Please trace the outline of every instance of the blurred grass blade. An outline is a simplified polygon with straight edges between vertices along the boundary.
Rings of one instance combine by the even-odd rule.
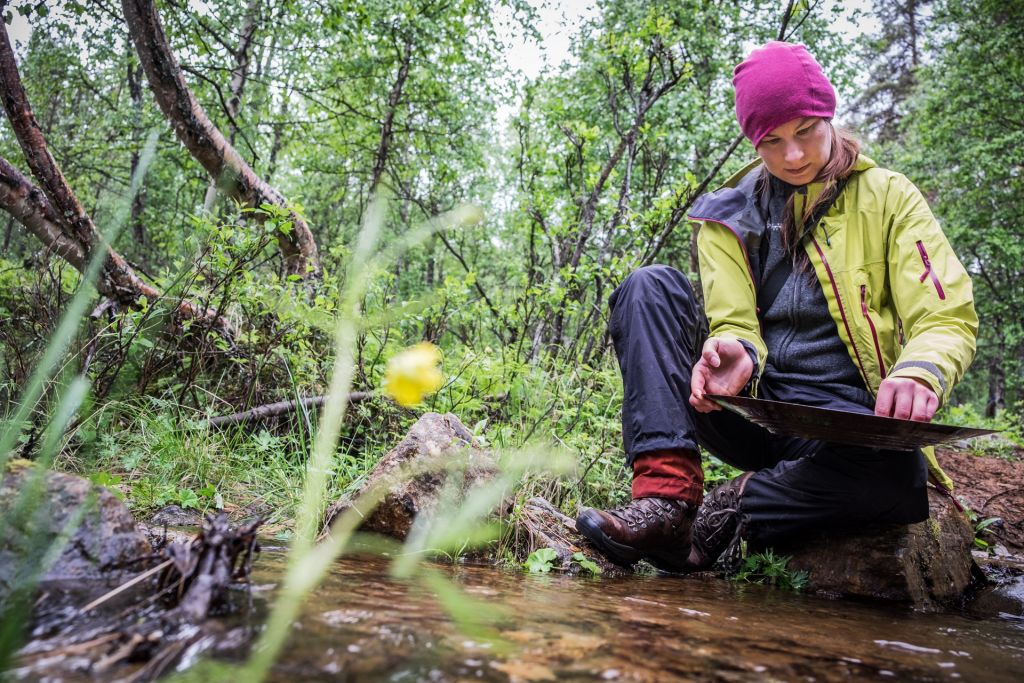
[[[428,567],[421,567],[418,576],[421,582],[427,587],[456,624],[460,631],[475,640],[490,644],[491,653],[500,656],[508,655],[513,649],[513,644],[502,637],[496,626],[506,617],[506,613],[500,605],[483,601],[468,594],[436,570]]]
[[[0,517],[0,538],[5,538],[4,534],[9,527],[16,529],[22,528],[27,522],[39,500],[48,469],[54,460],[65,431],[84,400],[89,388],[89,381],[77,375],[62,394],[50,423],[47,428],[37,460],[26,474],[23,484],[12,510]]]
[[[41,537],[40,525],[29,523],[35,515],[45,512],[40,505],[47,469],[55,457],[66,429],[88,393],[89,382],[80,376],[73,379],[61,394],[42,443],[35,471],[26,475],[27,481],[12,510],[0,522],[0,538],[7,538],[11,529],[26,529],[25,550],[19,563],[18,578],[0,608],[0,672],[6,669],[21,640],[25,623],[30,614],[31,601],[36,585],[52,563],[58,559],[65,545],[74,534],[87,510],[95,504],[95,497],[91,496],[69,516],[60,533],[50,542]],[[48,384],[65,363],[65,355],[89,307],[94,294],[93,286],[107,257],[109,245],[114,242],[130,215],[131,206],[155,153],[158,132],[154,131],[149,135],[131,179],[130,190],[118,207],[106,234],[101,234],[75,291],[25,385],[14,410],[0,429],[0,484],[6,479],[8,463],[16,443]]]
[[[338,538],[336,542],[313,547],[325,506],[326,492],[342,422],[347,408],[347,399],[354,372],[353,352],[357,338],[361,299],[369,285],[369,266],[381,232],[385,217],[385,202],[376,196],[368,208],[350,260],[344,287],[339,296],[338,314],[334,337],[335,357],[331,373],[327,400],[321,412],[295,524],[296,530],[281,591],[268,618],[267,625],[246,667],[248,680],[262,681],[285,641],[307,593],[318,584],[330,563],[344,546],[351,534]]]
[[[17,403],[17,407],[0,432],[0,480],[3,476],[4,467],[29,417],[43,394],[46,385],[59,369],[64,355],[77,331],[94,295],[93,286],[107,257],[107,247],[115,241],[130,215],[131,206],[155,152],[158,133],[154,131],[149,135],[132,178],[129,193],[119,205],[107,233],[100,236],[98,244],[94,245],[91,256],[74,295],[68,304],[42,356],[35,366]]]
[[[24,626],[29,618],[36,586],[49,568],[59,557],[65,546],[75,533],[85,515],[95,507],[96,498],[91,494],[68,518],[58,535],[48,544],[41,543],[37,535],[29,536],[22,562],[18,564],[20,571],[4,600],[0,602],[0,672],[8,671],[11,658],[21,645],[24,637]],[[34,504],[28,514],[36,514],[40,508]]]

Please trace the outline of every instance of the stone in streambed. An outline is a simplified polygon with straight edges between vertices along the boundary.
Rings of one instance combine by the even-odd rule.
[[[358,490],[331,505],[325,514],[324,533],[333,521],[349,509],[359,496],[382,481],[387,484],[387,492],[382,501],[363,521],[359,528],[405,541],[417,515],[429,515],[435,511],[448,474],[443,466],[446,461],[465,456],[467,460],[461,494],[490,480],[497,474],[497,468],[492,455],[475,444],[471,434],[455,415],[449,414],[426,413],[416,422],[402,441],[378,462]],[[600,568],[605,575],[623,575],[626,571],[610,563],[576,531],[574,522],[541,497],[527,500],[515,516],[516,536],[526,541],[520,551],[525,554],[538,548],[552,548],[556,552],[559,568],[571,574],[582,570],[572,555],[582,552]],[[424,468],[412,477],[402,475],[403,470]],[[502,507],[497,501],[494,508]]]
[[[856,535],[833,534],[815,539],[793,549],[776,548],[790,555],[789,568],[808,572],[807,591],[833,595],[875,598],[912,603],[919,608],[929,609],[958,602],[972,582],[972,565],[973,529],[962,512],[958,510],[949,497],[929,489],[930,518],[924,522]]]
[[[113,579],[139,570],[132,562],[152,552],[149,542],[137,528],[132,515],[121,501],[107,489],[78,476],[51,471],[42,471],[30,461],[17,460],[8,463],[0,485],[0,597],[7,595],[12,588],[27,579],[33,563],[30,558],[39,558],[64,533],[71,535],[53,562],[39,579],[45,581]],[[34,480],[39,482],[38,493],[30,514],[18,513],[25,510],[22,494],[31,487]]]
[[[377,533],[405,541],[416,517],[422,514],[430,514],[435,510],[449,473],[444,466],[459,457],[466,457],[462,493],[494,477],[497,470],[492,456],[475,444],[471,432],[452,414],[425,413],[412,427],[404,439],[378,462],[358,490],[342,498],[330,506],[325,513],[324,531],[365,492],[381,483],[388,488],[384,498],[360,525],[360,529]],[[404,474],[416,469],[409,477]]]

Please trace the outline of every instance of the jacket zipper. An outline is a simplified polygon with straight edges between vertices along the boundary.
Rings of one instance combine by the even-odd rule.
[[[881,378],[885,380],[886,372],[876,330],[868,311],[866,285],[862,284],[860,288],[862,312],[869,326],[871,332],[877,359],[879,365]]]
[[[844,307],[838,289],[828,262],[817,240],[812,235],[811,240],[824,265],[838,305],[841,314],[842,320],[855,355],[857,364],[865,381],[865,385],[870,393],[874,394],[864,369],[864,365],[853,337],[849,323],[846,316]]]
[[[933,268],[927,252],[921,240],[916,241],[917,248],[925,269],[919,279],[922,283],[926,278],[930,277],[940,300],[945,300],[945,295],[939,279]]]

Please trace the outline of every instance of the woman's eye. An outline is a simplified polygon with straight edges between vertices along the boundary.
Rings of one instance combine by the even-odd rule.
[[[814,129],[818,122],[815,122],[797,131],[797,136],[805,136],[814,130]]]
[[[778,143],[780,139],[777,138],[773,139],[766,139],[762,140],[762,144],[770,145],[774,145]]]

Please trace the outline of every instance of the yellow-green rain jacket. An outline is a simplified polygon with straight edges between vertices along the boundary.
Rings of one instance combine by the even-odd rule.
[[[978,325],[970,279],[919,191],[904,175],[880,168],[862,154],[846,187],[820,222],[802,242],[820,283],[839,334],[873,397],[883,379],[890,376],[915,378],[928,384],[944,403],[974,357]],[[697,200],[689,218],[701,223],[698,239],[699,266],[711,336],[737,338],[750,342],[757,351],[760,376],[767,354],[756,309],[756,272],[760,272],[759,250],[764,224],[756,207],[755,186],[762,162],[756,160],[730,179],[724,187]],[[953,483],[937,464],[932,447],[924,449],[933,480],[950,491]],[[794,211],[799,222],[804,206],[822,191],[821,183],[812,183],[805,195],[796,195]]]

